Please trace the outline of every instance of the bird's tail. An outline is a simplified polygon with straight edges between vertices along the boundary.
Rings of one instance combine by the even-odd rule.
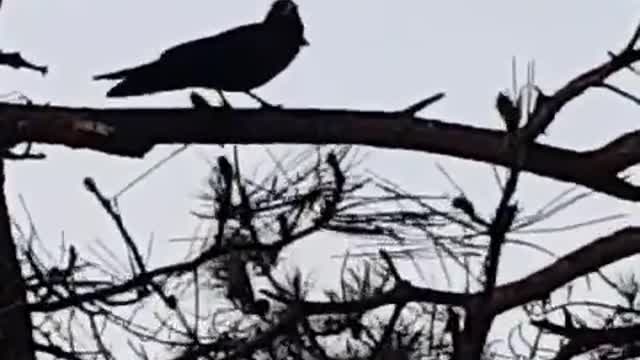
[[[144,70],[149,65],[145,64],[140,66],[124,69],[117,71],[103,74],[95,75],[92,80],[115,80],[124,78]]]
[[[135,96],[153,93],[172,89],[171,85],[163,75],[165,69],[159,68],[151,63],[137,67],[94,76],[94,80],[122,80],[107,92],[107,97],[118,97]]]

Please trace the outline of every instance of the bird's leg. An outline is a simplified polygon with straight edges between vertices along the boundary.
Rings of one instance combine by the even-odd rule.
[[[269,103],[250,91],[246,91],[245,93],[252,98],[258,102],[264,108],[273,108],[278,109],[282,108],[282,105],[274,105]]]
[[[218,89],[216,90],[222,102],[222,107],[225,108],[232,108],[231,104],[228,101],[221,90]]]

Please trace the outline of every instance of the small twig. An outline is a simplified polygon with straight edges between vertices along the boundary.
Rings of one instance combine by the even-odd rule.
[[[192,272],[193,273],[194,295],[194,311],[193,318],[194,316],[193,331],[193,339],[198,346],[200,339],[199,333],[200,315],[201,310],[200,301],[200,286],[198,272],[199,271],[196,267]]]
[[[467,198],[467,196],[462,187],[457,183],[455,181],[453,178],[447,171],[440,163],[436,163],[436,167],[439,172],[446,178],[450,185],[456,189],[461,196]]]
[[[399,304],[395,306],[395,307],[391,317],[389,321],[385,327],[384,331],[380,339],[375,346],[374,350],[372,352],[372,358],[376,358],[376,356],[388,346],[390,345],[390,341],[396,324],[405,305],[406,304]]]
[[[104,326],[101,330],[98,326],[97,322],[94,315],[87,315],[89,322],[93,340],[95,341],[96,347],[100,355],[106,360],[114,360],[115,358],[112,353],[106,345],[103,340]]]
[[[84,181],[85,188],[95,196],[103,208],[115,223],[128,248],[129,248],[138,267],[139,271],[144,272],[146,271],[146,267],[137,246],[125,226],[121,216],[115,210],[111,205],[109,201],[99,190],[95,182],[92,178],[86,177]]]
[[[430,105],[440,100],[445,96],[445,92],[439,92],[427,98],[417,102],[400,111],[401,114],[406,115],[414,116],[414,115]]]
[[[634,34],[628,43],[625,49],[625,51],[630,51],[634,48],[640,37],[640,23],[636,28]]]
[[[44,76],[48,73],[48,66],[41,66],[35,65],[27,61],[23,58],[19,52],[5,53],[0,50],[0,65],[6,65],[17,69],[22,68],[33,70],[39,72]]]
[[[604,82],[598,86],[609,90],[633,102],[637,105],[640,105],[640,98],[613,85]]]
[[[391,258],[388,253],[384,250],[380,249],[379,252],[380,255],[387,264],[389,270],[396,281],[398,283],[400,283],[404,281],[400,275]]]
[[[243,177],[241,174],[239,161],[239,155],[237,146],[234,146],[233,151],[234,168],[235,168],[234,178],[240,199],[240,212],[239,217],[240,225],[250,233],[251,240],[254,244],[259,242],[258,232],[254,223],[255,212],[251,203],[250,197],[246,190]]]
[[[164,158],[160,160],[143,172],[128,183],[120,190],[116,194],[112,196],[111,201],[117,202],[117,199],[134,186],[138,183],[143,180],[152,173],[166,163],[187,149],[189,145],[185,144],[180,147],[172,152]]]
[[[84,184],[87,190],[93,194],[116,225],[128,248],[131,252],[140,274],[144,274],[147,273],[146,267],[137,246],[125,226],[121,216],[115,210],[109,201],[99,190],[95,182],[92,178],[88,177],[84,179]],[[175,296],[165,294],[165,293],[161,286],[151,279],[148,283],[151,287],[160,297],[167,306],[168,307],[175,310],[177,305]],[[136,273],[134,270],[133,274],[135,277]]]

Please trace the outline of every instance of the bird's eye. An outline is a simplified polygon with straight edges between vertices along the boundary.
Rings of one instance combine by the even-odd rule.
[[[284,8],[284,13],[287,14],[295,10],[296,5],[292,2],[288,2],[286,5],[285,10]]]

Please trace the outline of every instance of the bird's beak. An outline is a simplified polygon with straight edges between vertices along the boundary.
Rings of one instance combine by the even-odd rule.
[[[307,40],[307,39],[303,37],[302,40],[302,45],[300,46],[309,46],[310,44]]]

